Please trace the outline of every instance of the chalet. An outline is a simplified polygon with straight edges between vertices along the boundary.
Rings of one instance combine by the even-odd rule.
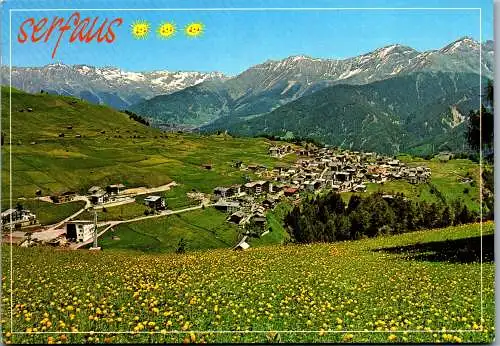
[[[106,192],[110,195],[116,195],[120,193],[125,187],[123,184],[111,184],[113,185],[108,185],[106,188]]]
[[[314,180],[316,181],[305,181],[304,184],[305,189],[312,192],[320,188],[321,186],[321,182]]]
[[[256,214],[251,217],[251,221],[255,223],[258,227],[263,228],[264,228],[266,224],[266,220],[265,216],[258,214]]]
[[[400,165],[400,161],[395,159],[396,160],[391,160],[387,162],[388,165],[392,167],[396,167]]]
[[[334,179],[337,181],[343,182],[351,180],[350,179],[350,175],[352,175],[348,172],[342,171],[340,172],[336,172],[334,175]]]
[[[214,207],[218,210],[226,212],[233,213],[237,211],[240,207],[240,203],[238,202],[230,201],[226,201],[222,199],[219,199],[214,205]]]
[[[214,190],[214,196],[217,198],[225,198],[234,195],[234,191],[232,187],[216,187]]]
[[[266,208],[271,209],[276,205],[277,201],[278,200],[272,197],[268,197],[262,202],[262,206],[264,206]]]
[[[272,191],[272,185],[271,183],[267,181],[261,180],[262,181],[257,181],[249,182],[244,185],[245,191],[249,194],[260,194],[264,192],[268,192]]]
[[[97,186],[92,186],[92,187],[88,189],[87,193],[90,195],[95,194],[104,190],[101,187]]]
[[[55,203],[64,203],[68,202],[73,201],[77,194],[76,192],[68,191],[61,194],[55,195],[50,196],[50,199]]]
[[[277,173],[281,174],[285,173],[286,169],[287,169],[287,165],[279,162],[274,165],[276,166],[274,166],[277,171]]]
[[[418,179],[417,175],[413,172],[409,173],[409,174],[407,178],[408,182],[412,184],[416,184],[418,183]]]
[[[267,181],[259,181],[261,186],[261,192],[259,193],[272,193],[273,191],[273,184],[271,182]]]
[[[12,226],[16,227],[23,227],[37,224],[37,220],[36,215],[25,209],[20,210],[18,209],[9,209],[1,213],[2,227],[5,228]]]
[[[144,199],[144,204],[148,207],[155,210],[163,210],[166,208],[166,204],[164,198],[160,196],[156,195],[152,195],[147,197]]]
[[[284,186],[283,184],[279,183],[277,184],[273,184],[272,187],[273,192],[275,193],[280,191],[283,190]]]
[[[232,213],[227,220],[228,221],[236,224],[240,224],[246,216],[244,212],[240,211],[235,211],[237,212]]]
[[[109,196],[107,192],[105,191],[100,190],[95,193],[91,195],[90,196],[90,201],[94,204],[101,204],[105,202],[109,199]]]
[[[276,147],[270,147],[269,149],[269,153],[271,157],[279,157],[281,153],[281,152],[280,148]]]
[[[95,226],[93,221],[81,220],[75,220],[66,223],[66,239],[71,242],[85,242],[93,238],[94,232],[94,228]]]
[[[255,193],[255,189],[256,189],[257,182],[254,181],[252,182],[245,183],[243,187],[245,192],[248,194],[252,194]]]
[[[402,178],[402,175],[399,173],[392,173],[391,176],[394,180],[398,180]]]

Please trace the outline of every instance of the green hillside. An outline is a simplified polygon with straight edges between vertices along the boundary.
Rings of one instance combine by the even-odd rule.
[[[228,136],[204,136],[193,134],[164,134],[156,129],[147,127],[131,119],[127,115],[104,106],[97,106],[75,98],[42,94],[31,95],[14,89],[12,93],[12,152],[9,148],[9,112],[9,88],[2,88],[2,128],[5,135],[2,160],[2,200],[7,200],[9,196],[9,154],[12,154],[12,197],[33,197],[36,190],[41,189],[43,195],[71,190],[84,192],[93,185],[105,185],[111,183],[124,183],[127,187],[146,186],[158,186],[174,180],[189,190],[194,189],[209,193],[215,186],[243,182],[245,174],[231,167],[235,161],[273,166],[279,160],[268,157],[269,140],[245,138],[232,138]],[[210,163],[213,169],[207,170],[201,165]],[[63,132],[65,137],[58,137]],[[76,138],[78,133],[82,138]]]
[[[62,251],[51,248],[12,248],[14,283],[10,292],[10,248],[3,247],[3,311],[2,330],[5,342],[17,343],[102,343],[241,342],[298,342],[409,343],[492,343],[494,336],[494,285],[493,240],[494,224],[488,223],[481,228],[478,224],[332,244],[273,246],[252,249],[242,252],[215,250],[182,255],[170,254],[147,254],[110,250],[100,252],[78,251]],[[480,261],[480,233],[484,235],[482,245],[482,267]],[[9,311],[11,302],[14,308],[12,322]],[[36,334],[45,330],[52,334]]]

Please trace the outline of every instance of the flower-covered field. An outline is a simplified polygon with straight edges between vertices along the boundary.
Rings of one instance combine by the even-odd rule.
[[[492,342],[494,335],[494,265],[491,252],[494,224],[483,224],[482,307],[481,302],[481,265],[477,262],[480,226],[472,225],[343,243],[262,247],[241,252],[222,250],[189,253],[183,255],[169,254],[155,255],[107,250],[100,252],[58,250],[51,248],[12,248],[14,282],[10,291],[10,246],[2,246],[2,333],[6,343],[70,343],[213,342],[427,342],[431,343]],[[11,321],[11,292],[13,308]]]

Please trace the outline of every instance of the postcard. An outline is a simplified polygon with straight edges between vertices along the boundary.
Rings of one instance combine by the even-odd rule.
[[[493,343],[495,335],[494,252],[494,78],[493,3],[489,1],[270,0],[246,1],[150,0],[146,1],[48,0],[44,1],[8,0],[1,2],[1,279],[1,337],[4,344],[60,344],[291,343],[418,344]]]

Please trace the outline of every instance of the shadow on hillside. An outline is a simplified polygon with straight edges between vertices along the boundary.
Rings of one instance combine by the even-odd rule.
[[[436,262],[469,263],[474,262],[479,262],[481,255],[481,236],[469,238],[422,243],[410,245],[376,249],[373,251],[401,254],[411,260],[429,261]],[[482,258],[483,262],[494,262],[494,234],[483,235],[482,248]]]

